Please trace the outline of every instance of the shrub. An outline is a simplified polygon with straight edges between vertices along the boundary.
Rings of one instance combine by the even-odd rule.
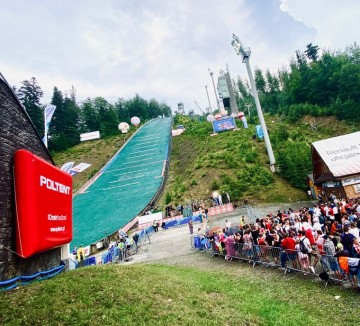
[[[218,180],[213,180],[210,185],[210,188],[212,191],[217,190],[221,187],[219,185],[217,181]]]
[[[190,183],[191,186],[195,186],[199,184],[198,183],[195,179],[192,179]]]
[[[172,197],[170,193],[168,191],[165,196],[165,205],[167,205],[172,201]]]

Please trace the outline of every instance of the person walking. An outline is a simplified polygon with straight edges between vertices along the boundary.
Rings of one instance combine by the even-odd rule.
[[[153,227],[155,232],[158,232],[158,224],[154,219],[153,223]]]
[[[191,236],[193,233],[193,222],[191,218],[190,218],[188,223],[189,227],[189,232]]]

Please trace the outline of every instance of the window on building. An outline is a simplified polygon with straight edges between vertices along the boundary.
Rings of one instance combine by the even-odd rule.
[[[353,185],[355,193],[360,193],[360,184],[356,184],[354,185]]]

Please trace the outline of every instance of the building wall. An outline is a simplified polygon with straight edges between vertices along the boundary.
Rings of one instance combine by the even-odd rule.
[[[350,186],[346,186],[344,187],[346,194],[347,198],[353,198],[359,196],[360,194],[355,193],[353,185],[348,185]]]
[[[358,191],[360,187],[360,186],[358,183],[357,185],[353,184],[352,185],[348,185],[344,187],[346,194],[347,198],[349,198],[360,197],[360,192]]]
[[[53,164],[52,158],[41,140],[29,118],[6,82],[0,74],[0,281],[9,279],[18,275],[30,275],[42,270],[50,269],[60,264],[60,247],[26,259],[21,258],[15,254],[15,235],[16,219],[14,189],[13,174],[13,159],[15,151],[19,149],[25,149]]]

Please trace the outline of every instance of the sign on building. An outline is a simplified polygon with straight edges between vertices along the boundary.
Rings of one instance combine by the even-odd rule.
[[[26,258],[38,253],[66,244],[71,242],[73,234],[72,225],[72,179],[71,175],[54,166],[26,150],[19,150],[15,153],[14,162],[15,198],[17,226],[16,233],[16,251],[20,257]]]

